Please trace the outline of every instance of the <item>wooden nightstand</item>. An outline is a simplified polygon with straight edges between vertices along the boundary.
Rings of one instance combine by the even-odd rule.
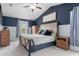
[[[57,47],[62,48],[66,50],[69,49],[70,45],[70,41],[69,37],[59,36],[58,38],[57,36],[56,45]]]

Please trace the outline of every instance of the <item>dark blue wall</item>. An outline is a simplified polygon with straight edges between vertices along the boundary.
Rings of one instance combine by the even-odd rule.
[[[2,25],[2,12],[1,3],[0,6],[0,25]]]
[[[17,26],[18,18],[9,17],[5,16],[3,16],[2,25],[5,26],[12,26],[16,27]],[[26,20],[27,21],[29,22],[29,26],[32,26],[33,25],[33,21],[29,20],[30,21]],[[22,19],[22,20],[26,21],[23,19]]]
[[[25,20],[29,22],[29,27],[33,26],[34,25],[34,21],[30,20]]]
[[[16,32],[16,37],[18,37],[18,18],[9,17],[5,16],[3,16],[2,23],[3,26],[7,26],[16,27],[17,33]],[[29,23],[30,28],[33,24],[33,21],[28,20],[30,21],[22,19],[21,19],[20,20],[28,21]]]
[[[51,13],[56,12],[56,20],[58,21],[59,25],[68,24],[70,24],[70,12],[73,8],[74,7],[79,6],[79,3],[67,3],[63,4],[51,7],[46,11],[39,17],[34,21],[28,21],[29,23],[30,28],[32,25],[39,25],[43,23],[43,16],[44,16]],[[19,18],[15,18],[3,16],[3,18],[2,22],[3,26],[17,26],[17,19]]]
[[[43,23],[43,16],[44,16],[51,13],[56,12],[56,20],[58,21],[59,25],[68,24],[70,24],[70,12],[73,8],[74,7],[79,6],[79,3],[65,3],[63,4],[51,7],[41,15],[41,16],[36,19],[34,23],[35,25],[39,25]]]
[[[5,26],[12,26],[16,27],[17,25],[18,18],[14,18],[5,16],[3,16],[2,25]]]

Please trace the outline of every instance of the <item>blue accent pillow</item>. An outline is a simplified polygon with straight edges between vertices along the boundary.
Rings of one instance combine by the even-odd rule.
[[[44,35],[51,35],[52,33],[52,31],[47,30]]]

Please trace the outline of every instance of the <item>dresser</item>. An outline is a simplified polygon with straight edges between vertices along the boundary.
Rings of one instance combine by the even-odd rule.
[[[70,45],[70,41],[69,37],[59,36],[58,38],[57,36],[56,45],[57,47],[62,48],[66,50],[69,49]]]
[[[8,30],[4,30],[0,31],[0,46],[5,46],[9,45],[10,41],[10,31]]]

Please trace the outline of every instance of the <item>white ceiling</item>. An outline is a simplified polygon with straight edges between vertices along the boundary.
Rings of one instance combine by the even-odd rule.
[[[39,6],[43,8],[41,10],[36,8],[33,13],[30,8],[24,8],[23,6],[27,5],[31,5],[31,3],[13,3],[13,6],[11,7],[8,5],[11,3],[2,3],[1,6],[2,6],[2,10],[3,16],[6,16],[19,18],[24,19],[35,20],[37,18],[43,13],[50,7],[53,6],[61,4],[59,3],[39,3]]]

